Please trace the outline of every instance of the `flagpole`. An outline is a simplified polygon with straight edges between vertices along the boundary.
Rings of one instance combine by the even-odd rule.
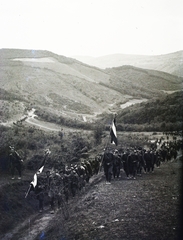
[[[29,193],[31,188],[31,183],[29,187],[29,188],[26,193],[25,197],[26,199]]]
[[[110,134],[109,134],[106,145],[104,148],[104,152],[102,156],[99,169],[100,169],[100,172],[102,170],[102,166],[105,152],[109,142]]]

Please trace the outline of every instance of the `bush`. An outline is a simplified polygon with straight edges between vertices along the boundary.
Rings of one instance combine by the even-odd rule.
[[[100,144],[102,141],[102,137],[104,129],[105,128],[101,125],[98,125],[94,130],[94,136],[95,142],[96,144]]]

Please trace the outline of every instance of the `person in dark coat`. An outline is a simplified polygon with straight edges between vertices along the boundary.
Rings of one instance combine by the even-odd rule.
[[[37,176],[37,184],[34,189],[32,185],[31,191],[32,190],[33,190],[39,203],[39,212],[41,213],[43,211],[44,203],[45,193],[47,185],[47,178],[44,173],[37,172],[36,174]]]
[[[129,152],[127,152],[129,151],[125,152],[122,154],[122,158],[123,168],[125,172],[127,179],[129,179],[129,169],[128,158]]]
[[[18,179],[21,179],[22,173],[22,167],[23,161],[20,156],[17,152],[18,151],[15,151],[14,147],[10,146],[10,152],[9,156],[10,160],[11,171],[12,179],[16,178],[15,177],[15,170],[19,171],[18,172]]]
[[[136,152],[135,150],[135,152],[131,152],[128,156],[127,162],[128,161],[129,174],[132,179],[133,176],[133,179],[136,179],[137,167],[138,158]]]
[[[144,156],[143,155],[143,151],[141,150],[142,151],[138,151],[138,155],[137,170],[137,175],[142,176],[142,170],[145,165]]]
[[[47,171],[47,175],[48,189],[48,198],[49,196],[51,210],[50,213],[54,213],[55,211],[55,206],[57,202],[57,204],[58,209],[60,209],[61,201],[61,197],[63,190],[64,186],[63,185],[63,177],[59,174],[57,170],[50,170],[52,171]]]
[[[113,161],[113,176],[115,180],[116,176],[118,180],[119,178],[121,166],[121,159],[119,155],[118,156],[118,152],[116,149],[113,156],[114,160]]]
[[[113,153],[109,151],[110,152],[104,152],[103,161],[104,172],[106,179],[106,183],[110,184],[112,175],[113,167],[113,162],[114,158],[113,157]]]
[[[71,173],[71,191],[72,197],[75,197],[76,193],[76,192],[78,189],[79,183],[79,179],[77,174],[75,170],[72,170]]]
[[[144,158],[146,166],[146,170],[145,168],[146,173],[148,173],[152,172],[152,153],[149,149],[148,151],[144,153]]]
[[[97,155],[94,160],[93,163],[94,174],[98,174],[99,172],[100,167],[101,157],[100,155]]]

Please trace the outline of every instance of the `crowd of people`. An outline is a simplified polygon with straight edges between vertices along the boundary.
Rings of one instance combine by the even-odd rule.
[[[136,148],[118,149],[107,148],[93,159],[82,160],[81,162],[74,164],[66,165],[61,169],[47,169],[45,166],[44,171],[38,171],[36,174],[36,182],[35,186],[32,181],[28,192],[34,191],[39,202],[39,211],[42,212],[44,208],[44,202],[45,198],[48,198],[51,206],[51,213],[54,213],[57,206],[59,209],[62,201],[68,202],[69,199],[74,197],[85,188],[86,184],[89,183],[91,177],[103,170],[104,172],[106,184],[111,184],[111,180],[118,179],[124,174],[126,179],[135,179],[145,173],[153,173],[156,166],[158,169],[162,162],[176,160],[178,152],[182,147],[182,142],[177,140],[169,141],[163,141],[160,139],[153,146],[148,149],[141,148],[141,147]],[[12,164],[15,163],[12,173],[13,174],[16,167],[19,174],[19,178],[21,178],[21,172],[20,168],[21,159],[15,150],[11,148],[10,156],[12,160]]]
[[[161,141],[161,139],[154,144],[152,148],[146,149],[140,147],[138,148],[125,149],[114,150],[110,149],[106,149],[103,156],[103,161],[104,171],[106,179],[106,183],[110,185],[111,179],[119,178],[121,169],[123,169],[127,179],[136,179],[137,176],[142,176],[142,173],[153,173],[155,167],[159,168],[162,162],[173,160],[176,160],[178,152],[183,144],[179,141]]]
[[[86,185],[94,174],[98,174],[100,166],[100,160],[97,156],[95,159],[82,161],[81,163],[73,165],[67,166],[67,165],[63,168],[59,170],[54,168],[50,169],[45,169],[44,171],[36,173],[37,178],[36,187],[31,181],[29,192],[34,191],[39,202],[39,211],[42,212],[44,207],[44,202],[45,198],[49,198],[50,205],[51,209],[50,213],[54,213],[55,209],[60,208],[62,201],[67,203],[70,198],[74,198],[78,192],[82,192]]]

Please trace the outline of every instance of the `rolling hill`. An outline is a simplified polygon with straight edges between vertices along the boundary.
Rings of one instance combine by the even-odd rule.
[[[30,105],[36,108],[39,107],[44,111],[48,111],[60,116],[83,121],[94,118],[99,114],[106,112],[108,113],[120,111],[120,106],[130,100],[137,99],[142,101],[164,95],[166,91],[176,91],[182,89],[183,78],[159,71],[143,69],[130,66],[123,66],[104,70],[99,68],[90,66],[73,59],[62,56],[46,51],[42,51],[11,49],[0,49],[0,73],[1,103],[1,111],[10,107],[9,102],[12,101],[12,109],[16,104],[17,112],[22,110],[22,104],[26,107]],[[11,117],[11,111],[6,115]],[[6,99],[7,94],[9,94],[9,100]],[[3,91],[6,92],[3,96]]]
[[[82,160],[94,159],[98,154],[102,153],[106,142],[107,135],[103,134],[101,144],[96,143],[92,131],[86,131],[82,129],[64,128],[64,135],[60,135],[60,124],[58,129],[50,128],[50,131],[44,131],[33,127],[26,122],[25,125],[8,128],[0,125],[0,187],[1,191],[0,206],[1,217],[0,222],[0,239],[112,239],[134,239],[161,238],[165,239],[169,237],[176,238],[179,234],[179,228],[183,226],[179,222],[180,204],[181,200],[180,187],[182,164],[182,153],[179,151],[177,160],[166,162],[152,174],[146,174],[142,173],[142,177],[137,176],[137,180],[127,180],[123,169],[118,180],[112,179],[111,185],[106,184],[104,173],[100,171],[97,175],[93,175],[83,189],[77,188],[75,197],[69,191],[69,200],[63,208],[56,210],[54,214],[50,214],[50,199],[45,191],[44,210],[42,214],[38,213],[38,203],[36,195],[32,192],[25,198],[26,193],[42,159],[46,149],[50,148],[51,154],[45,164],[44,173],[48,169],[56,169],[61,175],[65,165],[70,167],[74,160],[78,163]],[[100,113],[100,125],[102,116],[105,121],[107,113],[118,112],[117,124],[132,124],[152,125],[156,122],[166,124],[168,111],[173,125],[176,118],[181,121],[182,117],[182,88],[183,78],[160,71],[139,68],[132,66],[121,66],[104,70],[84,64],[78,61],[46,51],[37,51],[9,49],[1,49],[0,54],[0,122],[20,118],[27,109],[38,109],[49,116],[64,117],[68,119],[84,121],[90,119],[95,119]],[[9,165],[9,145],[15,147],[24,161],[22,180],[11,179]],[[140,143],[146,144],[148,139],[162,137],[163,135],[127,133],[122,133],[118,135],[120,146],[133,147]],[[124,106],[138,102],[142,103],[123,110]],[[70,217],[66,219],[64,211],[68,207]]]
[[[147,102],[143,102],[135,106],[131,106],[129,110],[128,108],[121,110],[118,114],[118,123],[124,125],[128,124],[141,126],[141,129],[146,128],[146,129],[155,128],[159,130],[160,131],[171,131],[177,129],[181,130],[182,129],[183,117],[183,91],[179,91],[160,98],[155,100],[151,100]]]
[[[161,55],[155,55],[150,56],[140,55],[117,54],[113,54],[94,58],[95,57],[83,56],[73,56],[73,59],[74,58],[89,65],[98,67],[103,69],[108,68],[117,67],[125,65],[129,65],[145,69],[149,69],[166,72],[180,77],[183,77],[183,51],[178,51],[173,53]]]

